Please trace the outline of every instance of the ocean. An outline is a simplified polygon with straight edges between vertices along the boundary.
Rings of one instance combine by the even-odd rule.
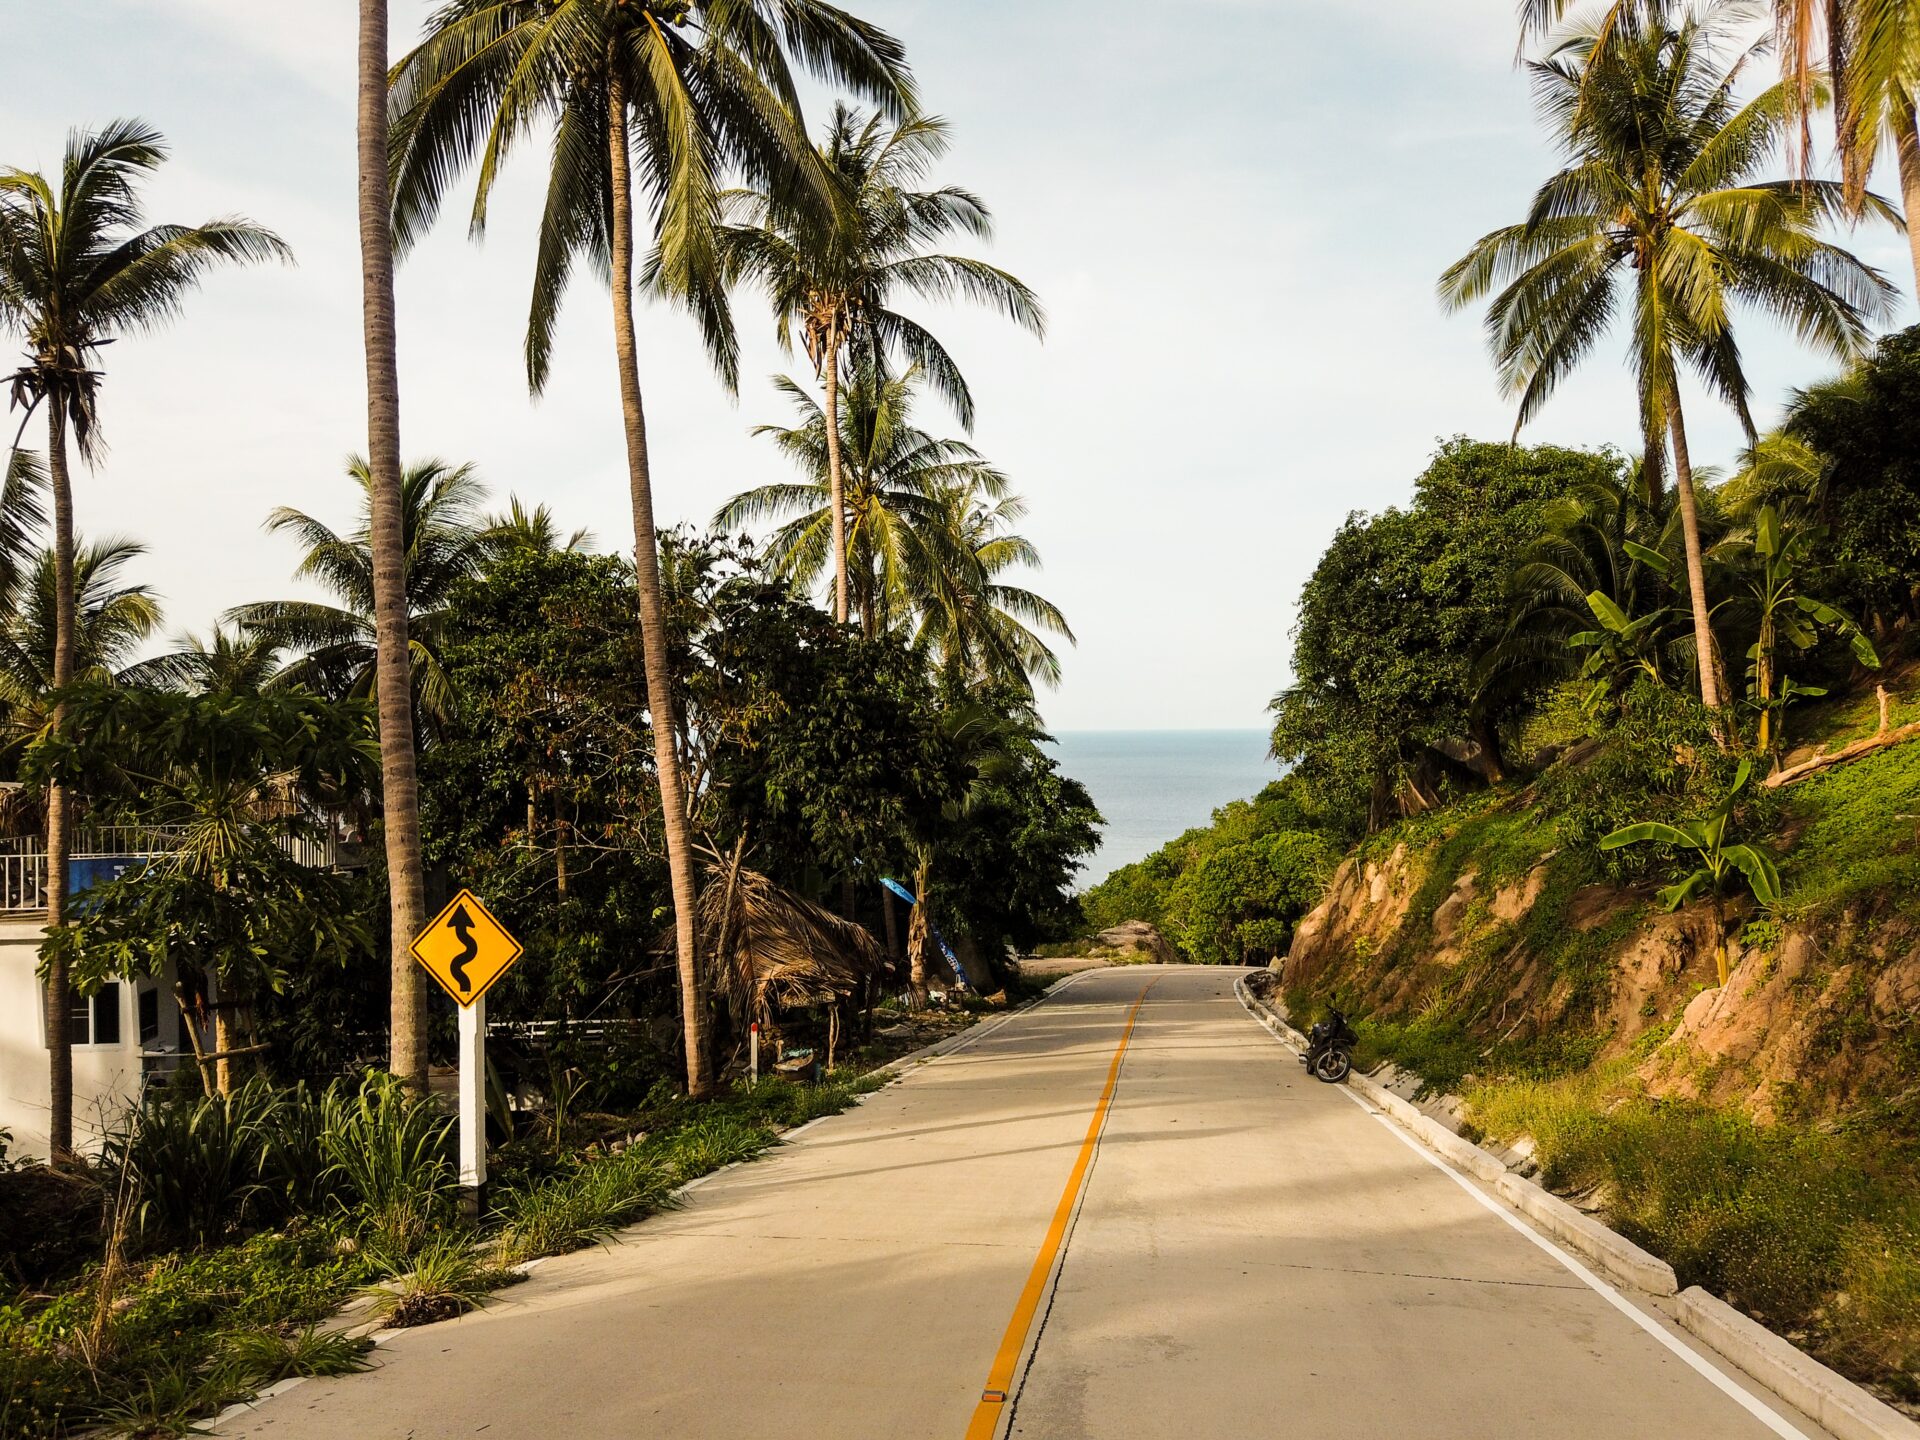
[[[1235,799],[1248,799],[1283,772],[1267,755],[1268,732],[1258,730],[1239,731],[1070,731],[1057,734],[1055,749],[1063,772],[1086,786],[1106,821],[1101,845],[1079,877],[1079,889],[1095,884],[1119,867],[1140,860],[1186,830],[1209,822],[1213,810]]]

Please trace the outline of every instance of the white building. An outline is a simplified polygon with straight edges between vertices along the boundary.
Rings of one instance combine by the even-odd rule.
[[[44,988],[36,973],[45,924],[46,856],[38,841],[0,841],[0,942],[0,1128],[12,1132],[11,1158],[47,1158],[49,1142],[50,1083]],[[146,1077],[173,1071],[184,1046],[183,1026],[169,976],[108,983],[93,997],[76,997],[66,1022],[72,1038],[75,1146],[96,1150],[107,1131],[139,1100]],[[105,842],[75,837],[90,852],[73,856],[69,875],[78,890],[143,857],[111,853]]]

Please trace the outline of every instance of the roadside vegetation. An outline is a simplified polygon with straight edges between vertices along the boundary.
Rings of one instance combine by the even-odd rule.
[[[361,4],[356,135],[369,425],[332,503],[262,514],[304,596],[252,600],[171,641],[136,540],[74,533],[74,492],[105,464],[117,354],[185,311],[211,269],[290,258],[274,232],[244,220],[149,226],[142,201],[170,150],[138,119],[78,129],[47,172],[0,167],[0,335],[25,350],[6,387],[19,419],[0,481],[0,837],[46,914],[50,1165],[0,1151],[0,1431],[183,1434],[218,1403],[290,1376],[357,1369],[364,1346],[335,1332],[339,1308],[407,1325],[461,1314],[527,1261],[594,1243],[668,1204],[676,1188],[858,1098],[874,1065],[1020,990],[1008,956],[1075,930],[1072,880],[1100,824],[1088,794],[1051,759],[1036,704],[1073,632],[1031,580],[1040,563],[1013,480],[967,442],[977,400],[926,307],[968,299],[1038,336],[1042,304],[1018,278],[971,253],[992,237],[987,203],[939,174],[950,126],[924,111],[904,46],[880,27],[814,0],[652,4],[453,0],[391,69],[385,5]],[[470,173],[482,208],[504,165],[553,140],[523,355],[531,394],[550,379],[557,312],[570,283],[606,284],[633,533],[599,542],[534,501],[492,495],[476,460],[402,455],[393,272]],[[637,355],[654,350],[636,290],[692,312],[718,385],[739,385],[735,306],[750,306],[806,355],[807,373],[776,380],[794,415],[760,417],[766,464],[708,530],[657,518]],[[477,1218],[457,1215],[447,1118],[430,1082],[454,1052],[455,1018],[407,952],[425,918],[460,886],[479,892],[527,949],[488,997],[491,1181]],[[74,1026],[108,985],[140,986],[141,1047],[180,1045],[142,1084],[134,1112],[75,1129]],[[127,862],[69,895],[68,853],[103,836]],[[743,1086],[750,1033],[794,1078]],[[818,130],[801,106],[802,78],[833,93]]]
[[[962,1008],[864,1050],[818,1082],[732,1082],[707,1102],[693,1102],[666,1077],[619,1112],[567,1108],[557,1096],[516,1115],[512,1138],[499,1136],[484,1212],[470,1220],[459,1215],[451,1119],[385,1074],[286,1089],[256,1078],[232,1092],[157,1105],[117,1138],[99,1165],[60,1173],[58,1188],[31,1195],[12,1184],[23,1172],[0,1170],[0,1216],[36,1230],[74,1216],[61,1241],[7,1256],[19,1294],[0,1309],[0,1432],[48,1438],[91,1431],[146,1436],[185,1435],[217,1409],[291,1376],[347,1373],[370,1365],[365,1330],[448,1320],[486,1303],[489,1293],[523,1278],[515,1266],[609,1241],[621,1229],[671,1207],[680,1185],[778,1146],[782,1132],[843,1109],[885,1082],[874,1068],[889,1055],[964,1024],[987,1007]]]
[[[1838,215],[1869,224],[1892,213],[1865,185],[1881,125],[1911,131],[1911,111],[1842,111],[1848,173],[1834,180],[1791,173],[1801,101],[1824,98],[1804,50],[1785,46],[1780,84],[1736,95],[1731,77],[1773,57],[1742,51],[1733,6],[1648,4],[1526,10],[1542,124],[1564,160],[1519,222],[1482,237],[1440,282],[1446,304],[1484,306],[1491,354],[1523,427],[1609,336],[1624,340],[1635,384],[1621,388],[1624,451],[1447,441],[1401,506],[1348,518],[1300,593],[1289,686],[1274,698],[1272,748],[1287,777],[1087,892],[1087,930],[1144,919],[1193,960],[1272,964],[1291,1011],[1304,1022],[1332,1002],[1356,1017],[1362,1066],[1391,1061],[1465,1100],[1471,1125],[1506,1142],[1528,1141],[1544,1178],[1701,1283],[1896,1400],[1920,1402],[1920,1094],[1920,647],[1920,494],[1912,459],[1920,408],[1920,329],[1873,338],[1892,287],[1832,239]],[[1841,365],[1836,377],[1793,394],[1771,433],[1754,428],[1735,332],[1764,314],[1790,314],[1800,338]],[[1683,374],[1748,428],[1748,445],[1722,470],[1694,463],[1681,404]],[[1892,82],[1877,30],[1837,80],[1884,102]],[[1327,847],[1303,895],[1254,857],[1297,853],[1301,835]],[[1844,4],[1828,12],[1840,27],[1866,23]]]

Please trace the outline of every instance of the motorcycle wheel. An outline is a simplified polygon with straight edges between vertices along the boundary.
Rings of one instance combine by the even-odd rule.
[[[1344,1050],[1333,1048],[1320,1056],[1313,1067],[1314,1076],[1322,1082],[1331,1084],[1343,1082],[1350,1072],[1352,1063],[1351,1056]]]

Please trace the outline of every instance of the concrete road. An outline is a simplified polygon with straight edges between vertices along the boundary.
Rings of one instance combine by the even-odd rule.
[[[815,1124],[766,1161],[722,1174],[612,1247],[548,1261],[483,1313],[393,1337],[370,1375],[306,1382],[221,1425],[217,1434],[277,1440],[385,1440],[489,1437],[853,1440],[1299,1436],[1407,1440],[1683,1436],[1703,1440],[1826,1434],[1639,1308],[1578,1278],[1551,1251],[1339,1089],[1318,1084],[1238,1005],[1231,971],[1125,967],[1094,972],[840,1116]],[[1007,1399],[982,1404],[998,1358]],[[1111,1104],[1094,1144],[1089,1127],[1111,1079]],[[1114,1060],[1143,988],[1150,986],[1117,1069]]]

